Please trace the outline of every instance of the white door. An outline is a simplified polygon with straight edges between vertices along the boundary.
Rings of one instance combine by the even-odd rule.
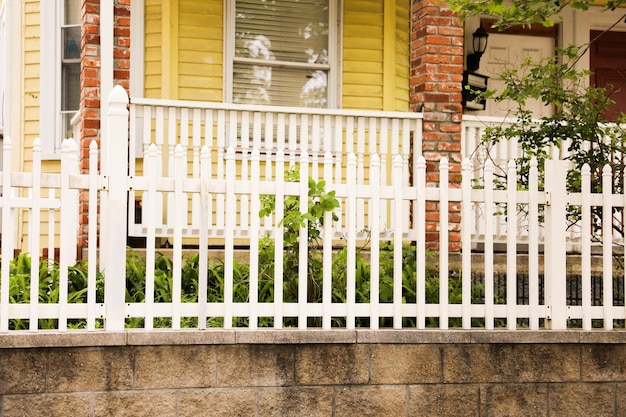
[[[488,46],[480,61],[480,69],[476,72],[490,77],[488,81],[488,88],[502,91],[504,84],[500,78],[500,74],[505,68],[518,67],[525,58],[530,56],[535,62],[554,54],[554,39],[549,37],[516,35],[490,33],[488,40]],[[509,102],[496,103],[495,100],[488,100],[485,111],[469,113],[478,115],[508,117],[514,117],[514,105]],[[553,111],[552,106],[544,106],[539,101],[533,100],[526,103],[533,112],[534,117],[550,116]]]

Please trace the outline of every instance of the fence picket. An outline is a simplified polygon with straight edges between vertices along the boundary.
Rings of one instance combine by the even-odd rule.
[[[351,153],[348,157],[347,164],[347,182],[348,190],[347,194],[346,215],[347,230],[346,234],[347,252],[346,266],[347,270],[346,309],[347,307],[346,320],[346,329],[355,329],[356,291],[356,278],[355,274],[356,260],[356,222],[357,208],[356,183],[357,159],[355,154]]]
[[[89,166],[88,215],[88,235],[87,242],[97,242],[98,210],[98,200],[99,174],[98,170],[99,154],[96,140],[92,140],[89,149]],[[88,285],[87,302],[88,306],[87,317],[87,330],[91,331],[95,330],[97,293],[97,244],[90,244],[87,249],[88,251]]]
[[[528,206],[528,219],[529,229],[528,252],[528,264],[529,276],[528,280],[529,294],[529,329],[534,330],[539,329],[539,229],[539,217],[538,174],[538,164],[537,160],[534,156],[530,161],[529,184],[528,197],[529,201]]]
[[[280,224],[284,217],[285,199],[284,162],[284,155],[282,151],[278,150],[276,158],[276,180],[274,221],[273,225],[274,231],[275,248],[274,257],[274,328],[278,329],[282,328],[283,322],[283,273],[284,267],[283,256],[284,240],[283,231]]]
[[[473,219],[472,212],[471,189],[472,185],[472,164],[469,158],[464,158],[462,166],[462,199],[461,203],[462,211],[461,235],[462,247],[462,264],[461,269],[462,291],[462,308],[463,314],[462,327],[465,329],[471,329],[471,306],[472,288],[471,265],[472,261],[471,256],[471,236],[474,229],[472,222]]]
[[[156,215],[161,212],[154,209],[157,205],[157,199],[161,196],[157,191],[157,175],[158,171],[157,164],[158,153],[156,144],[151,144],[147,152],[144,164],[148,178],[148,189],[144,200],[147,204],[143,219],[146,223],[147,230],[146,247],[146,274],[145,301],[146,307],[144,325],[147,330],[152,329],[154,324],[154,297],[155,275],[156,233],[157,220]]]
[[[439,256],[439,329],[448,329],[449,325],[448,309],[449,297],[449,267],[448,251],[443,248],[448,248],[448,236],[449,230],[448,226],[449,206],[449,192],[448,188],[449,180],[449,171],[448,158],[441,158],[439,170],[440,174],[439,189],[439,231],[439,248],[440,246]]]
[[[42,148],[40,138],[35,138],[33,145],[33,180],[31,192],[32,204],[31,217],[29,220],[30,231],[29,250],[31,254],[40,254],[40,239],[36,238],[40,235],[39,230],[41,226],[40,218],[41,216],[41,158]],[[38,326],[39,300],[39,256],[31,256],[30,281],[31,279],[30,299],[29,330],[37,330]]]
[[[333,232],[332,219],[333,213],[327,210],[324,214],[323,237],[323,268],[322,287],[323,291],[322,298],[323,307],[322,320],[322,327],[327,330],[331,329],[332,309],[332,290],[333,270],[332,266],[333,246]],[[326,191],[334,190],[332,178],[333,158],[331,152],[327,151],[324,157],[324,179],[326,186]]]
[[[12,198],[13,192],[12,181],[12,143],[11,138],[7,136],[3,140],[3,161],[2,184],[2,238],[1,243],[3,257],[2,260],[0,282],[0,332],[6,332],[9,328],[9,298],[10,276],[10,262],[7,262],[7,258],[12,258],[15,248],[13,227],[14,223],[12,205]]]
[[[506,228],[507,242],[507,264],[506,299],[508,307],[507,326],[508,330],[515,330],[517,326],[517,309],[513,308],[517,303],[516,297],[517,293],[517,232],[516,228],[517,224],[517,192],[517,170],[515,160],[510,160],[508,164],[507,177],[507,201],[506,206],[508,215]]]
[[[612,204],[613,186],[613,173],[610,165],[606,164],[602,170],[602,234],[603,252],[602,256],[603,266],[603,283],[602,287],[603,295],[603,313],[604,327],[607,331],[613,329],[613,255],[612,251],[613,235],[613,208]]]
[[[484,303],[485,309],[484,313],[485,323],[485,328],[491,331],[494,327],[494,245],[493,239],[494,233],[494,183],[493,185],[495,168],[492,161],[488,160],[485,164],[484,173],[484,220],[485,224],[484,251]]]
[[[417,194],[415,203],[416,207],[416,217],[415,221],[416,225],[416,292],[417,314],[417,329],[424,329],[426,325],[426,249],[426,164],[424,156],[420,155],[417,159],[416,168],[416,188]]]
[[[200,207],[201,213],[200,217],[199,248],[198,294],[198,304],[199,308],[198,317],[198,328],[205,329],[207,325],[207,306],[208,266],[208,233],[212,224],[211,219],[212,211],[211,196],[209,192],[209,182],[211,178],[211,154],[208,145],[202,147],[200,158]]]
[[[393,327],[396,329],[402,329],[402,300],[403,278],[403,227],[404,222],[399,220],[403,218],[403,163],[401,155],[397,155],[394,159],[393,164],[394,209],[394,218],[396,219],[393,230],[394,244],[393,293]]]
[[[235,156],[235,152],[233,148],[229,147],[226,153],[226,192],[225,201],[226,205],[225,220],[225,235],[224,244],[225,248],[224,261],[224,321],[223,325],[225,329],[232,329],[233,307],[233,279],[234,257],[234,232],[236,225],[236,217],[237,213],[235,189],[236,173]]]
[[[250,230],[250,254],[249,261],[250,275],[249,302],[250,306],[249,319],[249,327],[255,330],[258,326],[258,295],[259,251],[260,221],[258,214],[260,210],[260,204],[259,187],[252,186],[251,191]],[[256,148],[252,150],[251,159],[251,179],[259,178],[260,172],[260,151]]]
[[[308,220],[305,219],[302,226],[300,228],[298,246],[299,257],[298,280],[298,327],[305,330],[307,326],[308,278],[308,252],[309,248],[308,229]],[[308,199],[309,159],[308,154],[305,150],[302,154],[300,161],[299,202],[299,208],[301,216],[308,214]]]
[[[584,164],[581,177],[581,192],[582,198],[581,209],[582,231],[581,254],[582,272],[581,276],[582,284],[582,311],[583,329],[588,331],[592,329],[591,303],[591,227],[591,170],[589,164]]]

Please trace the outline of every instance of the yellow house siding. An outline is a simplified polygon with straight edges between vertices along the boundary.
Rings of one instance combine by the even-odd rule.
[[[178,97],[183,100],[222,101],[223,70],[223,0],[180,0],[179,5],[179,54]]]
[[[409,95],[410,51],[409,45],[410,39],[410,8],[411,4],[410,0],[396,0],[395,15],[395,57],[395,89],[394,106],[393,110],[406,112],[409,111],[409,105],[410,99]]]
[[[161,70],[161,47],[162,43],[161,26],[161,19],[162,13],[161,0],[145,0],[145,17],[144,64],[144,93],[147,98],[161,98],[162,75]]]
[[[342,107],[353,109],[372,109],[379,110],[383,108],[383,62],[384,44],[383,40],[384,26],[384,2],[377,0],[357,1],[345,0],[343,14],[343,69],[342,92]]]
[[[166,10],[161,5],[161,0],[145,0],[145,96],[152,98],[158,97],[185,100],[222,101],[223,69],[223,0],[182,0],[175,2],[165,2]],[[169,30],[164,33],[165,27]],[[174,18],[170,13],[176,14]]]

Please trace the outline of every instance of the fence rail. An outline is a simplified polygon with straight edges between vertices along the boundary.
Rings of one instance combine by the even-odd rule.
[[[18,321],[26,322],[31,332],[38,329],[42,320],[52,320],[59,331],[82,325],[88,329],[120,330],[129,325],[146,328],[217,327],[332,328],[383,327],[511,329],[623,327],[626,311],[623,298],[624,274],[615,274],[616,259],[625,259],[615,248],[612,211],[626,208],[626,196],[612,193],[608,167],[602,194],[591,192],[589,171],[583,171],[583,188],[581,193],[566,193],[566,163],[552,160],[546,164],[546,190],[538,190],[538,165],[532,166],[528,190],[518,190],[516,165],[509,161],[506,190],[494,184],[494,164],[488,160],[481,169],[482,189],[473,185],[475,166],[468,158],[463,161],[461,186],[449,186],[447,159],[440,160],[438,186],[426,185],[427,170],[424,158],[419,155],[411,166],[412,183],[407,182],[407,155],[395,154],[387,168],[376,151],[361,159],[355,152],[325,153],[311,184],[314,164],[306,151],[289,158],[280,150],[262,160],[263,149],[253,146],[244,154],[229,146],[221,156],[204,143],[196,154],[177,142],[165,176],[162,169],[163,157],[157,143],[144,147],[140,170],[128,175],[128,117],[125,91],[116,88],[111,96],[110,133],[102,161],[95,143],[90,146],[90,173],[78,173],[78,149],[73,140],[65,140],[60,174],[41,173],[41,146],[34,142],[32,173],[2,171],[2,254],[12,254],[18,245],[13,238],[13,226],[25,217],[30,228],[29,253],[40,254],[40,235],[50,237],[49,246],[60,249],[59,266],[33,255],[27,276],[17,275],[18,267],[7,255],[2,257],[0,284],[0,332],[10,331]],[[146,237],[145,272],[137,288],[128,288],[126,255],[128,199],[132,194],[141,196],[143,214],[140,225]],[[85,296],[73,299],[79,200],[89,204],[87,262],[80,271],[86,278]],[[577,209],[581,219],[580,255],[567,257],[567,207]],[[167,200],[172,253],[167,269],[159,269],[158,239]],[[439,207],[438,253],[427,251],[426,207],[437,203]],[[448,253],[450,207],[460,207],[462,252]],[[40,283],[33,285],[43,272],[58,282],[58,297],[49,303],[42,299]],[[314,215],[305,215],[322,194],[338,203],[338,207]],[[472,252],[472,232],[480,221],[485,234],[481,254]],[[494,227],[501,224],[504,217],[505,253],[495,253]],[[571,296],[573,270],[579,271],[580,298]],[[287,219],[294,215],[303,222],[295,224],[296,237],[286,234]],[[11,140],[4,138],[4,167],[11,167]],[[525,212],[523,240],[519,233],[520,216],[504,215],[521,209]],[[264,178],[260,171],[269,158],[274,173]],[[298,175],[289,179],[283,174],[291,166],[298,166]],[[601,256],[592,255],[592,241],[600,240]],[[13,298],[17,288],[28,288],[29,297]],[[266,218],[258,215],[265,203],[274,208]],[[215,164],[224,164],[221,178],[211,174]],[[220,237],[219,260],[211,240]],[[359,172],[367,171],[369,182],[359,182]],[[197,170],[191,176],[186,169],[197,162]],[[310,193],[323,180],[324,190]],[[164,286],[171,289],[166,298],[161,296]],[[142,299],[129,297],[130,292],[142,294]],[[545,230],[545,241],[540,241],[540,227]],[[602,217],[592,216],[601,207]],[[59,243],[51,239],[59,232]]]

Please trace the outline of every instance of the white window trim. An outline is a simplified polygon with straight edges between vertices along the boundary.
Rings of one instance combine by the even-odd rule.
[[[61,115],[62,78],[61,61],[62,57],[61,32],[61,19],[63,8],[62,0],[48,0],[40,2],[40,116],[40,137],[42,144],[42,159],[59,159],[61,145],[64,135],[63,119]]]
[[[5,99],[7,92],[7,75],[8,59],[7,61],[8,50],[6,8],[6,3],[1,3],[0,6],[0,135],[3,135],[5,126],[6,105],[7,101]]]
[[[328,108],[332,109],[340,107],[340,76],[341,72],[340,63],[340,48],[337,47],[342,38],[341,33],[341,0],[329,0],[329,58],[328,83]],[[235,28],[235,1],[229,0],[224,0],[224,74],[223,101],[227,103],[232,103],[233,87],[233,72]]]
[[[133,0],[131,3],[131,19],[130,28],[131,34],[130,57],[131,72],[130,73],[130,93],[131,97],[144,97],[144,75],[145,67],[144,65],[145,25],[144,21],[145,17],[145,5],[144,0]]]
[[[51,159],[60,158],[60,150],[55,151],[55,143],[60,143],[62,135],[60,111],[61,107],[61,83],[60,58],[61,50],[59,18],[60,14],[60,2],[56,0],[49,0],[40,2],[41,22],[40,76],[40,133],[42,145],[43,158]]]

